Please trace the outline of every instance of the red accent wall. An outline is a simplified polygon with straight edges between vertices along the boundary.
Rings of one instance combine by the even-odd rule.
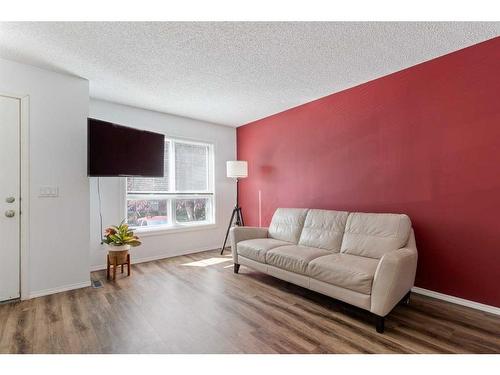
[[[407,213],[412,220],[416,234],[419,257],[416,286],[495,306],[500,307],[500,37],[455,52],[243,126],[237,129],[238,159],[249,161],[249,177],[240,182],[240,198],[246,225],[259,225],[259,190],[261,194],[262,225],[267,226],[275,209],[279,207],[301,207],[373,212]]]

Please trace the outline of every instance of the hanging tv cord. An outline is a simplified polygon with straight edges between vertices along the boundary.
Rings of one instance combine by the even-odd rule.
[[[103,243],[103,226],[102,221],[103,223],[102,216],[101,201],[100,182],[100,177],[97,177],[97,182],[98,202],[99,209],[100,225],[100,230],[99,237],[101,246]]]

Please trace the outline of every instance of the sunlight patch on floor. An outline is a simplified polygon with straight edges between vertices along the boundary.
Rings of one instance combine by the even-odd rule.
[[[182,264],[182,266],[201,267],[205,267],[222,263],[227,262],[232,260],[232,258],[208,258],[210,259],[206,259],[198,261]]]

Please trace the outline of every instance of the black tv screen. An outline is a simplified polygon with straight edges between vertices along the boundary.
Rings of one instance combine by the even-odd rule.
[[[88,176],[100,177],[123,176],[150,177],[163,177],[164,171],[164,159],[165,135],[131,128],[95,119],[88,118],[88,158],[87,170]]]

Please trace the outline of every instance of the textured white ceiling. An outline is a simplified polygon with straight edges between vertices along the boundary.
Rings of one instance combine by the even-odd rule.
[[[196,22],[171,22],[139,23],[119,22],[16,23],[2,22],[0,26],[0,57],[89,78],[91,97],[204,120],[232,126],[238,126],[462,48],[500,35],[500,23],[394,23],[296,22],[292,23]]]

